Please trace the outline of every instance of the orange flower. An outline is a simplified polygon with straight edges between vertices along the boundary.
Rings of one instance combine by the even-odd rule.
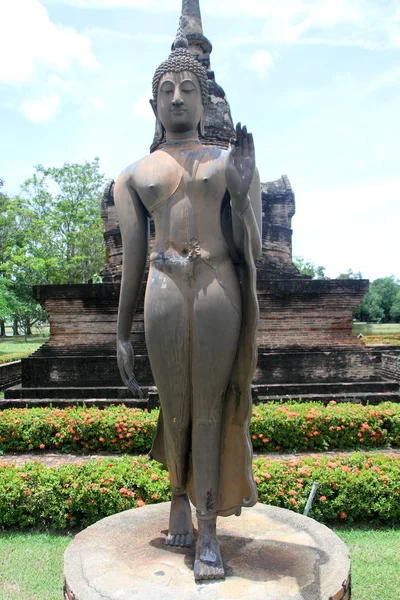
[[[152,494],[151,498],[156,500],[157,498],[158,500],[158,496],[157,493],[153,493],[155,494]]]
[[[45,447],[45,446],[43,443],[39,445],[40,450],[41,449],[44,449]]]
[[[289,493],[289,495],[294,496],[295,496],[297,492],[294,490],[290,490]]]
[[[101,437],[100,436],[99,441],[103,443],[105,441],[103,437]]]
[[[322,502],[326,501],[327,499],[327,497],[323,495],[324,496],[321,496],[319,500]]]
[[[298,502],[295,498],[291,498],[290,501],[293,505],[297,505],[298,503]]]
[[[157,481],[159,478],[157,474],[152,474],[151,478],[153,481]]]
[[[146,505],[146,504],[140,497],[137,501],[137,505],[138,507],[142,507]]]
[[[254,478],[255,483],[259,484],[260,482],[260,477],[256,476]]]
[[[31,491],[30,488],[26,488],[24,494],[25,492],[26,497],[27,496],[31,495]]]

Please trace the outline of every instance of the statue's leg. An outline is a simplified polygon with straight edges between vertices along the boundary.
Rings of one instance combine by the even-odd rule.
[[[188,460],[190,444],[191,402],[189,346],[189,313],[187,299],[181,286],[164,272],[151,267],[148,280],[145,303],[145,330],[148,353],[154,378],[158,391],[163,412],[165,453],[170,477],[172,497],[169,531],[166,541],[166,545],[179,546],[190,546],[193,541],[193,529],[190,506],[186,490],[187,482]]]
[[[241,297],[236,275],[231,264],[227,263],[224,267],[217,269],[218,277],[206,286],[200,286],[194,305],[194,318],[192,356],[193,411],[192,440],[192,455],[199,533],[194,570],[196,579],[216,579],[224,577],[224,571],[216,534],[216,521],[218,508],[222,410],[224,397],[230,378],[239,340],[241,321]]]

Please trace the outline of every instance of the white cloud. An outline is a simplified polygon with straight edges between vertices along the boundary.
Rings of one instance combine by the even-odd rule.
[[[20,106],[21,112],[30,120],[36,123],[41,123],[49,121],[56,115],[60,105],[60,96],[54,92],[49,96],[38,99],[30,99],[23,102]]]
[[[268,42],[292,44],[293,43],[356,46],[372,49],[400,48],[400,9],[398,0],[245,0],[202,0],[201,7],[203,14],[227,18],[253,18],[264,20],[264,41]],[[161,12],[174,12],[179,15],[181,4],[180,0],[45,0],[53,4],[66,4],[82,8],[94,8],[115,9],[119,7],[141,8],[148,11]],[[249,36],[245,36],[238,43],[249,43]]]
[[[247,64],[250,69],[258,74],[259,78],[262,79],[265,77],[266,73],[273,63],[273,59],[272,54],[265,50],[256,50],[251,56]]]
[[[84,34],[91,39],[114,42],[116,40],[127,40],[142,41],[148,44],[154,45],[155,44],[171,44],[171,34],[167,34],[163,35],[134,32],[119,31],[113,29],[92,27],[94,28],[87,28],[84,30]]]
[[[84,9],[111,8],[141,8],[151,10],[157,10],[162,12],[169,11],[177,11],[180,7],[180,0],[45,0],[47,4],[62,4],[76,7]]]
[[[154,121],[155,117],[151,107],[149,101],[152,97],[152,92],[150,89],[145,91],[143,95],[133,104],[132,111],[134,117],[142,121]]]
[[[0,40],[0,80],[7,83],[26,82],[30,80],[39,67],[63,72],[67,71],[71,65],[77,65],[86,70],[95,70],[99,65],[90,47],[90,42],[88,38],[72,29],[58,26],[50,21],[46,8],[37,0],[14,0],[0,2],[0,20],[3,24]]]

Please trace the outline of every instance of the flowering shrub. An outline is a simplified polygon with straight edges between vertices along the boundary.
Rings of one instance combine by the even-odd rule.
[[[400,405],[388,402],[375,406],[366,406],[350,403],[337,403],[333,401],[326,406],[321,403],[289,403],[274,405],[254,405],[251,429],[253,448],[258,451],[303,450],[321,450],[336,449],[340,450],[367,449],[400,445]]]
[[[56,530],[88,526],[100,519],[120,511],[169,500],[170,496],[168,475],[157,463],[146,458],[133,459],[126,457],[101,460],[79,465],[64,465],[59,468],[47,468],[39,463],[27,463],[22,467],[0,464],[0,527],[7,528],[17,527],[21,529],[35,527]],[[354,454],[345,458],[335,459],[321,457],[290,460],[276,460],[261,458],[254,462],[253,468],[254,478],[257,484],[260,502],[302,512],[313,482],[318,480],[319,488],[310,516],[326,522],[385,522],[394,524],[400,522],[400,459],[393,456]]]
[[[348,403],[337,404],[333,402],[327,406],[320,403],[299,403],[255,405],[250,430],[254,449],[259,452],[341,449],[365,449],[400,446],[400,405],[393,403],[383,403],[378,406],[365,406]],[[20,452],[32,450],[59,450],[64,452],[87,453],[99,451],[133,453],[145,453],[150,450],[158,416],[158,409],[150,413],[137,409],[131,409],[120,405],[104,409],[77,407],[63,409],[41,408],[8,409],[0,412],[0,452]]]
[[[261,458],[254,462],[253,471],[259,494],[259,501],[285,508],[289,508],[298,512],[303,512],[314,481],[320,485],[309,516],[325,522],[387,522],[396,523],[400,522],[400,458],[393,455],[375,455],[360,453],[355,453],[345,457],[335,458],[321,456],[298,459],[277,460]]]

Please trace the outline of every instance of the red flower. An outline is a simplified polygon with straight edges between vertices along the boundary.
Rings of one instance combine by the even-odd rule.
[[[347,514],[345,512],[341,512],[339,516],[341,517],[339,518],[343,520],[347,518]]]

